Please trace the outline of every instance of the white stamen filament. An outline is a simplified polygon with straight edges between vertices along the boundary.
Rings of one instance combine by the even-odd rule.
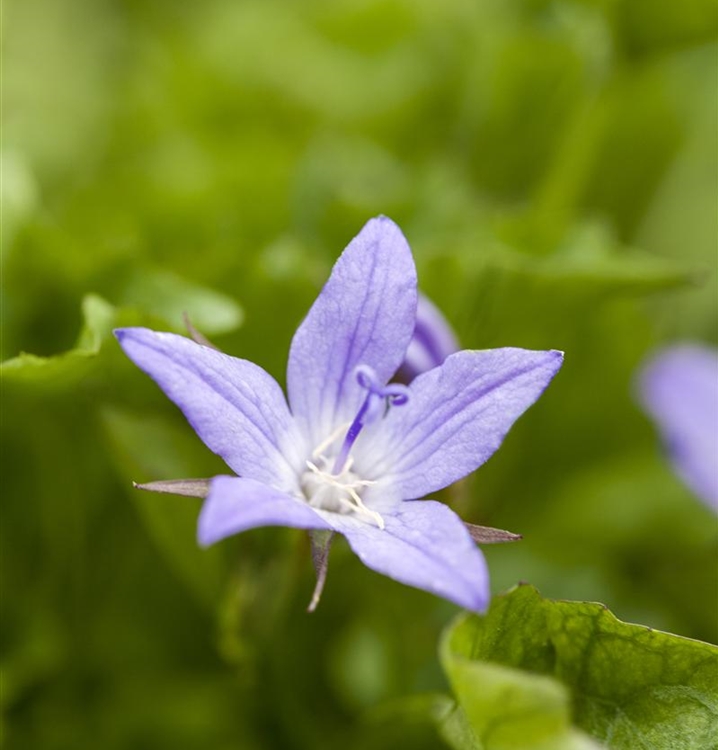
[[[381,529],[385,528],[384,520],[379,513],[368,508],[361,499],[357,490],[376,484],[373,480],[363,480],[358,478],[347,481],[341,479],[350,474],[351,463],[337,476],[321,469],[314,463],[307,459],[306,464],[312,473],[319,477],[322,482],[340,491],[333,499],[341,504],[352,514],[368,516]]]
[[[338,427],[335,431],[330,434],[330,436],[317,446],[312,453],[312,458],[324,458],[323,453],[325,450],[341,436],[344,435],[351,424],[350,422],[346,422]]]
[[[355,370],[356,382],[366,393],[354,419],[338,427],[312,451],[311,460],[306,460],[307,471],[302,472],[300,483],[303,499],[312,506],[329,512],[351,514],[376,524],[381,530],[385,528],[384,520],[378,512],[368,508],[362,500],[360,494],[365,488],[375,485],[375,481],[361,479],[352,469],[354,462],[351,451],[364,428],[386,414],[390,406],[400,406],[407,403],[410,395],[406,386],[393,383],[385,384],[371,367],[360,365]],[[333,447],[342,436],[342,441],[337,448]]]

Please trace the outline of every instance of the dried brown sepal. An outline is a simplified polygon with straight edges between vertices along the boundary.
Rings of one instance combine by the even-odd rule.
[[[310,602],[307,609],[309,613],[314,612],[320,600],[326,580],[330,547],[334,535],[333,531],[313,530],[309,532],[311,544],[311,549],[312,561],[317,575],[317,579],[314,591]]]
[[[467,523],[464,523],[474,541],[481,544],[491,544],[511,542],[517,541],[523,539],[522,535],[499,529]]]
[[[134,488],[147,491],[168,494],[173,494],[191,497],[206,498],[209,491],[210,479],[178,479],[174,480],[165,480],[146,483],[133,483]]]
[[[218,347],[211,342],[200,332],[195,328],[191,321],[186,310],[183,314],[183,321],[189,335],[195,343],[220,351]]]

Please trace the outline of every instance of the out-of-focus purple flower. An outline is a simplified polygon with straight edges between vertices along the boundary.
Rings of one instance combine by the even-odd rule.
[[[447,486],[476,469],[492,455],[515,420],[537,399],[563,363],[558,351],[531,351],[513,348],[454,353],[442,364],[415,378],[409,386],[389,382],[401,364],[415,328],[417,300],[416,273],[410,249],[398,226],[381,216],[368,222],[336,262],[330,277],[293,339],[289,353],[287,384],[289,407],[279,386],[262,368],[177,335],[135,327],[115,331],[123,350],[178,405],[205,444],[224,459],[235,475],[203,480],[178,480],[145,484],[146,489],[206,497],[197,526],[199,542],[205,546],[254,526],[279,525],[313,530],[313,542],[340,532],[365,565],[398,581],[430,591],[471,610],[482,611],[490,598],[485,560],[472,539],[472,533],[448,507],[432,500],[416,500]],[[327,540],[315,545],[319,584],[311,606],[315,605],[326,569]]]
[[[676,472],[693,491],[712,508],[718,511],[718,351],[704,346],[685,344],[665,349],[657,354],[644,367],[639,376],[640,397],[643,405],[656,422]]]
[[[418,375],[442,364],[448,356],[458,351],[459,347],[457,338],[451,327],[437,307],[424,294],[418,293],[415,328],[397,377],[401,382],[409,383]]]

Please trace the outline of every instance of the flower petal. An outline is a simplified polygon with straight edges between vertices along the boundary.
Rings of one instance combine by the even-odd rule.
[[[665,442],[675,469],[689,487],[713,509],[718,510],[718,351],[706,347],[685,344],[666,349],[654,357],[645,367],[640,376],[641,398],[646,409],[655,420]]]
[[[365,466],[373,460],[374,466],[363,472],[368,476],[382,476],[394,485],[403,498],[418,498],[447,486],[475,470],[495,452],[513,423],[541,394],[562,364],[563,354],[557,351],[533,351],[511,348],[481,351],[462,351],[448,357],[444,364],[417,377],[409,387],[409,401],[403,408],[391,410],[362,460]]]
[[[438,308],[424,295],[419,292],[418,299],[415,327],[412,338],[408,346],[405,357],[398,374],[399,379],[403,382],[409,383],[418,375],[442,364],[448,356],[460,350],[456,336],[451,327]]]
[[[331,520],[336,530],[345,535],[351,547],[365,565],[402,583],[422,589],[447,599],[467,609],[480,612],[486,608],[490,596],[488,571],[483,555],[473,542],[461,519],[444,504],[429,500],[402,502],[393,513],[384,516],[385,528],[382,529],[348,516],[337,516]]]
[[[414,328],[416,308],[416,272],[410,249],[399,228],[390,219],[379,217],[369,221],[337,260],[329,279],[294,336],[290,350],[287,375],[288,396],[291,410],[315,446],[328,437],[340,424],[352,420],[365,394],[355,380],[355,368],[360,364],[372,366],[381,382],[387,382],[400,366]]]
[[[209,494],[201,510],[198,522],[198,540],[201,545],[207,546],[227,537],[249,529],[264,526],[283,526],[307,529],[331,529],[330,525],[306,503],[260,482],[240,477],[218,476],[212,480]]]
[[[233,471],[243,476],[291,490],[295,489],[301,460],[287,458],[292,447],[297,445],[296,430],[281,389],[271,376],[253,363],[232,357],[171,333],[160,333],[142,328],[125,328],[114,332],[129,358],[154,379],[167,396],[177,404],[199,436],[208,447],[223,458]]]

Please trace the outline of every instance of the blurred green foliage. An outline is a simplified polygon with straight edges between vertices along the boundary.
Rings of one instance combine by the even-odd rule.
[[[2,518],[0,527],[3,744],[9,748],[337,748],[444,747],[431,719],[447,686],[437,656],[438,635],[456,608],[371,573],[337,543],[323,601],[314,616],[304,614],[313,587],[307,541],[299,531],[254,530],[205,552],[194,546],[195,501],[133,492],[131,481],[210,475],[223,469],[153,384],[121,355],[108,330],[121,323],[182,331],[182,312],[227,351],[256,361],[282,381],[289,340],[341,249],[370,216],[385,212],[401,224],[415,252],[421,285],[453,322],[465,347],[517,346],[565,349],[566,366],[543,398],[518,424],[498,454],[470,480],[444,495],[467,520],[521,531],[524,542],[487,550],[495,592],[527,579],[549,596],[601,600],[621,618],[715,642],[718,638],[718,534],[714,517],[669,473],[652,427],[634,404],[632,374],[649,350],[665,341],[689,338],[718,344],[718,170],[716,70],[718,11],[713,0],[304,0],[141,0],[6,0],[3,4],[2,270]],[[425,720],[386,709],[398,700],[423,704]]]

